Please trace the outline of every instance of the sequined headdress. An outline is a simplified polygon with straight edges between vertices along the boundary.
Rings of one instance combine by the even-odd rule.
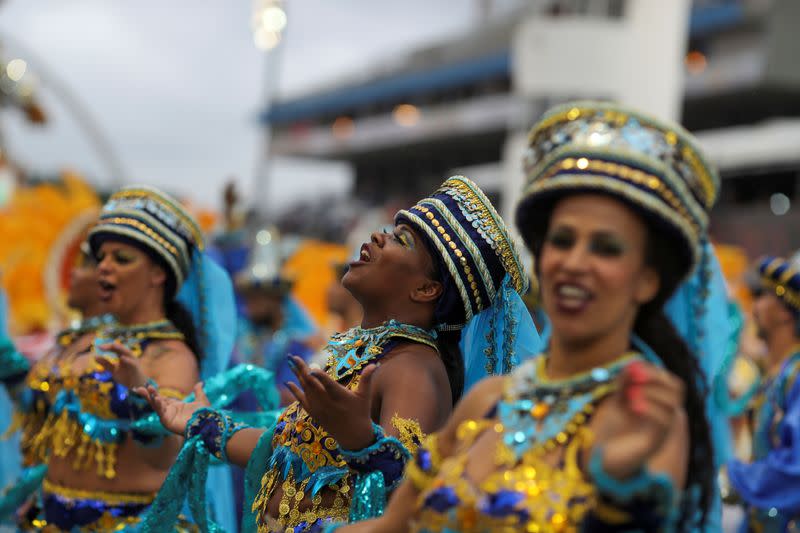
[[[144,247],[158,258],[168,268],[168,272],[174,279],[174,290],[177,292],[188,275],[195,250],[204,251],[204,241],[202,232],[193,218],[172,198],[156,189],[142,186],[121,189],[114,193],[103,207],[97,224],[90,232],[89,239],[92,249],[96,252],[103,241],[112,238],[130,241]]]
[[[444,291],[437,304],[435,318],[439,331],[461,330],[461,349],[465,362],[465,391],[485,376],[508,373],[522,360],[537,353],[542,348],[539,336],[520,296],[527,290],[529,279],[525,272],[514,244],[502,220],[484,193],[470,180],[461,175],[447,179],[438,190],[409,209],[398,212],[394,221],[408,224],[422,234],[443,275]]]
[[[795,314],[800,315],[800,270],[796,264],[779,257],[765,257],[759,261],[758,269],[760,286],[772,292],[788,307],[793,310]]]
[[[560,195],[581,191],[606,193],[624,201],[676,238],[677,250],[684,259],[685,274],[689,274],[700,261],[702,254],[701,245],[708,227],[708,212],[716,201],[720,180],[713,167],[708,164],[691,135],[678,125],[660,121],[632,110],[609,103],[591,102],[576,102],[557,107],[545,114],[529,135],[529,145],[524,161],[526,180],[522,200],[517,209],[516,221],[531,248],[535,250],[554,202]]]
[[[512,288],[521,295],[528,289],[528,278],[504,223],[484,193],[470,180],[462,176],[454,176],[445,181],[431,197],[422,199],[408,210],[401,210],[396,216],[396,222],[405,222],[420,231],[432,243],[456,290],[459,304],[458,312],[440,313],[441,327],[459,328],[476,315],[493,304],[500,291],[504,277],[508,274]]]

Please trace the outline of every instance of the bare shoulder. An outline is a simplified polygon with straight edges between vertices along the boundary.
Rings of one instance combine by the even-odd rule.
[[[179,340],[167,339],[152,342],[146,349],[143,355],[143,359],[146,365],[155,371],[159,374],[169,372],[197,374],[199,369],[197,358],[185,342]]]
[[[381,361],[374,378],[379,385],[382,380],[390,380],[394,382],[409,380],[419,380],[424,377],[437,382],[441,380],[447,380],[447,373],[443,363],[436,350],[428,346],[420,344],[411,344],[401,346],[392,351],[385,359]]]

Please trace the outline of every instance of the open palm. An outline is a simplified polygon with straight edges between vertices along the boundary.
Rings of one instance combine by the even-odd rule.
[[[323,371],[310,369],[300,357],[292,357],[294,371],[300,383],[300,387],[292,383],[286,384],[302,406],[320,426],[324,428],[344,449],[360,449],[371,444],[373,437],[371,413],[371,382],[376,366],[368,365],[361,374],[359,383],[355,390],[351,390],[337,382]]]
[[[181,401],[173,398],[170,398],[159,395],[157,389],[152,386],[137,388],[135,392],[140,395],[146,398],[158,416],[163,426],[168,430],[179,435],[184,435],[186,427],[193,414],[200,409],[205,407],[209,407],[210,403],[204,392],[202,383],[197,383],[194,388],[195,400],[190,402]]]

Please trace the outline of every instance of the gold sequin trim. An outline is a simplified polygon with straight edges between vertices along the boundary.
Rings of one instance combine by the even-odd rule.
[[[111,199],[124,198],[147,198],[167,207],[181,220],[191,233],[198,248],[202,251],[204,248],[204,241],[203,234],[196,222],[183,208],[164,196],[155,191],[144,188],[129,188],[117,192],[112,195]]]
[[[467,179],[461,176],[456,176],[445,182],[441,189],[452,188],[472,199],[477,206],[478,216],[484,220],[494,222],[490,224],[491,236],[499,248],[499,257],[506,271],[511,277],[516,291],[521,294],[527,289],[528,279],[519,259],[514,243],[508,235],[503,221],[494,209],[486,196],[479,192],[476,187],[470,186]]]
[[[109,222],[114,224],[131,226],[142,232],[155,241],[173,255],[178,257],[178,250],[170,243],[160,235],[151,229],[150,227],[136,219],[125,217],[112,217],[102,219],[101,223]]]
[[[90,500],[101,501],[110,505],[120,505],[137,504],[146,505],[151,503],[155,499],[156,493],[131,493],[87,490],[65,487],[45,479],[42,486],[45,492],[57,495],[67,499],[80,500]]]
[[[662,133],[666,142],[671,145],[681,144],[680,153],[692,169],[693,174],[697,177],[704,194],[703,205],[709,210],[714,203],[718,192],[714,177],[709,169],[709,165],[704,161],[699,151],[691,141],[688,133],[678,126],[667,124],[645,115],[606,108],[590,108],[578,106],[574,106],[555,111],[541,120],[528,135],[528,144],[533,146],[537,141],[538,137],[557,124],[573,121],[583,117],[587,118],[600,116],[617,127],[623,126],[632,118]]]

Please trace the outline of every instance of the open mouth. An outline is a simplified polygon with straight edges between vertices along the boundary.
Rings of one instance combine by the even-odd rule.
[[[580,312],[592,301],[593,297],[592,293],[586,288],[574,283],[561,283],[556,286],[556,302],[559,310],[569,312]]]
[[[371,262],[372,258],[370,251],[370,247],[368,243],[364,243],[361,247],[358,260],[350,263],[350,266],[358,266],[366,264]]]
[[[106,302],[111,299],[116,288],[115,285],[105,280],[100,279],[102,280],[98,280],[99,288],[99,296],[102,301]]]

